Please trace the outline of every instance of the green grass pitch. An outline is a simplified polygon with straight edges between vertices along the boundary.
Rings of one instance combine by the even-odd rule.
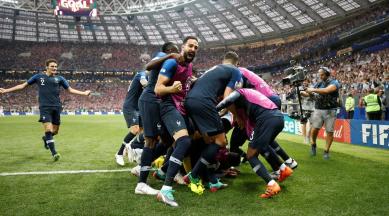
[[[223,180],[230,185],[227,189],[214,193],[207,192],[201,196],[191,193],[186,186],[175,186],[175,196],[180,206],[176,208],[169,207],[157,202],[156,197],[150,196],[135,195],[134,190],[137,180],[127,172],[107,173],[14,176],[0,176],[0,215],[366,215],[389,215],[389,151],[344,144],[334,143],[331,159],[327,161],[322,160],[322,148],[314,158],[309,156],[309,146],[302,143],[302,137],[291,135],[281,134],[278,139],[287,152],[299,162],[299,166],[291,177],[281,184],[282,192],[273,198],[266,200],[257,197],[264,191],[265,183],[251,171],[250,167],[247,163],[239,167],[242,172],[238,178]],[[49,151],[45,150],[41,139],[43,132],[41,124],[37,122],[38,116],[0,118],[0,173],[9,172],[48,171],[68,170],[121,169],[114,163],[114,155],[127,131],[122,116],[63,116],[60,134],[55,137],[57,149],[63,156],[59,162],[52,162]],[[151,186],[159,189],[163,183],[149,178]],[[134,164],[126,164],[126,168],[130,168]],[[319,147],[324,146],[321,140]]]

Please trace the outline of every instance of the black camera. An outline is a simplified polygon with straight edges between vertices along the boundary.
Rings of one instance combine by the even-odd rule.
[[[282,84],[285,85],[297,85],[301,84],[304,80],[307,74],[307,69],[301,66],[294,66],[283,70],[288,74],[289,74],[288,76],[282,79]]]
[[[288,116],[293,119],[300,120],[301,124],[303,124],[307,123],[308,120],[311,116],[312,111],[303,110],[302,114],[297,111],[293,111],[290,113],[288,113]]]
[[[289,75],[282,79],[282,84],[285,85],[292,85],[295,89],[289,94],[286,96],[290,99],[293,99],[297,97],[298,101],[299,109],[293,111],[288,114],[291,118],[295,119],[299,119],[302,123],[306,123],[308,119],[310,116],[310,112],[307,112],[302,109],[301,98],[301,96],[300,91],[301,91],[303,87],[301,86],[307,74],[307,69],[301,66],[302,65],[297,65],[295,60],[291,60],[290,63],[291,67],[288,68],[283,71]]]

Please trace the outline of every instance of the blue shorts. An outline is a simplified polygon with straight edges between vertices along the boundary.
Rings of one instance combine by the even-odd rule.
[[[47,107],[40,107],[40,115],[39,122],[46,123],[50,122],[54,125],[60,125],[60,114],[62,110],[62,108],[60,107],[49,107],[45,106]]]
[[[194,124],[199,130],[201,134],[206,134],[209,136],[213,136],[224,132],[224,128],[222,120],[215,106],[211,100],[207,100],[195,98],[187,98],[185,101],[185,107],[190,117],[194,122]]]
[[[139,99],[138,103],[140,116],[142,120],[143,128],[144,132],[143,132],[145,137],[156,137],[160,135],[162,128],[162,126],[160,116],[160,103],[156,101],[156,102],[147,101]]]
[[[249,146],[252,148],[259,150],[263,147],[261,146],[267,146],[271,144],[275,139],[279,133],[283,130],[284,126],[284,121],[283,117],[278,116],[274,116],[260,122],[256,122],[254,130],[250,136],[249,141],[250,139]]]
[[[124,108],[123,109],[123,114],[128,128],[129,128],[135,125],[140,125],[138,126],[142,127],[141,117],[140,116],[139,111],[135,110],[131,110]]]
[[[185,129],[187,130],[189,134],[193,134],[194,131],[189,119],[187,115],[182,115],[177,109],[173,103],[169,101],[165,101],[161,102],[160,107],[161,119],[163,123],[170,135],[170,136],[174,136],[175,133],[181,130]]]

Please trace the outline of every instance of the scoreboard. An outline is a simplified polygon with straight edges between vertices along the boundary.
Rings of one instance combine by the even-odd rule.
[[[97,16],[97,5],[96,0],[52,0],[52,4],[54,9],[54,14],[57,15],[81,16]]]

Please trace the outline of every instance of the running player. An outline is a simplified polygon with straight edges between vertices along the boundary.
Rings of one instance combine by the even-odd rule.
[[[60,114],[62,110],[62,106],[59,95],[60,95],[60,87],[62,87],[68,91],[69,93],[81,95],[88,96],[90,95],[91,91],[81,91],[71,88],[66,80],[61,76],[57,75],[57,61],[54,59],[48,59],[45,63],[46,67],[46,71],[42,73],[36,74],[29,79],[28,81],[21,84],[8,89],[0,88],[0,92],[2,94],[24,89],[28,86],[33,84],[37,84],[38,88],[40,116],[39,122],[42,122],[45,134],[42,138],[44,141],[44,147],[50,150],[54,160],[55,161],[59,160],[60,154],[56,151],[53,136],[58,134],[60,123]]]
[[[183,104],[186,96],[190,89],[193,78],[192,75],[192,62],[198,50],[198,39],[193,36],[188,36],[183,41],[181,53],[185,61],[183,64],[179,64],[175,59],[169,59],[164,62],[159,74],[157,83],[155,87],[155,93],[162,98],[160,106],[161,118],[169,133],[174,139],[176,144],[174,150],[169,158],[167,171],[164,184],[157,196],[158,200],[176,208],[178,205],[173,196],[172,184],[174,178],[182,166],[184,157],[191,145],[191,139],[189,136],[189,130],[190,124]]]
[[[141,122],[138,105],[138,100],[144,88],[147,84],[147,78],[146,71],[139,71],[134,77],[128,89],[123,107],[123,114],[129,130],[128,134],[126,135],[120,148],[116,155],[115,154],[116,163],[121,166],[124,166],[123,152],[125,148],[130,142],[133,138],[141,132]]]

